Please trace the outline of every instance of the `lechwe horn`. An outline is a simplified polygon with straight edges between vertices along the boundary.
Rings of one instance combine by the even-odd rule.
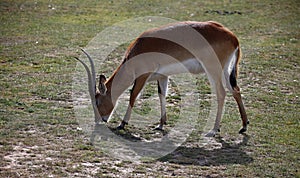
[[[95,99],[96,93],[96,77],[94,63],[92,59],[88,53],[85,50],[81,49],[83,52],[88,57],[90,64],[91,68],[91,72],[90,70],[86,63],[84,62],[80,59],[76,57],[74,58],[77,60],[83,65],[87,73],[88,77],[88,84],[89,92],[91,99],[92,104],[95,116],[95,123],[97,123],[98,124],[101,119],[101,116],[99,112],[98,111],[96,103],[96,97]]]

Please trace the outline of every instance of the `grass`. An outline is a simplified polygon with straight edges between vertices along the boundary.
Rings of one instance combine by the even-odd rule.
[[[116,177],[120,176],[131,177],[200,177],[299,177],[300,123],[300,107],[299,32],[300,16],[299,11],[300,3],[296,1],[234,1],[145,1],[109,1],[99,2],[94,0],[82,1],[41,1],[25,2],[20,0],[12,1],[0,1],[0,18],[1,22],[0,51],[0,171],[1,177],[104,177]],[[71,94],[72,75],[77,63],[72,58],[80,55],[79,48],[84,46],[103,29],[123,20],[150,15],[166,17],[178,20],[195,20],[199,21],[214,20],[222,23],[233,31],[239,38],[243,53],[240,69],[239,83],[242,89],[243,97],[251,123],[246,135],[237,135],[240,124],[239,115],[234,100],[228,95],[220,136],[213,138],[208,146],[202,146],[201,123],[184,143],[173,152],[157,160],[143,161],[139,163],[119,160],[90,145],[89,136],[80,131],[74,112]],[[205,113],[209,107],[209,103],[205,99],[209,98],[210,90],[206,79],[197,76],[201,108]],[[135,133],[148,139],[159,136],[148,127],[139,128],[131,125],[124,134],[129,138]],[[169,103],[173,104],[168,107],[169,117],[177,118],[179,107],[176,103],[180,98],[180,94],[167,96]],[[111,66],[116,65],[115,61],[120,61],[126,46],[121,46],[111,57]],[[144,99],[141,112],[152,113],[151,108]],[[155,96],[151,87],[146,98]],[[112,72],[112,68],[103,69],[108,75]],[[158,118],[153,120],[153,125],[157,124]]]

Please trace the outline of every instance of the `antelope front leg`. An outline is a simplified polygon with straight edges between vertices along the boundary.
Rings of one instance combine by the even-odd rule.
[[[164,77],[166,76],[163,77],[157,81],[158,85],[158,93],[160,101],[161,109],[161,117],[159,126],[156,127],[155,130],[163,130],[163,125],[166,124],[167,117],[166,114],[166,97],[168,85],[168,77]]]
[[[132,109],[134,105],[136,99],[138,95],[144,86],[148,78],[148,75],[142,75],[142,76],[135,80],[134,85],[131,92],[130,97],[129,105],[128,106],[127,111],[121,123],[117,128],[118,129],[124,129],[125,125],[127,125],[130,119],[132,111]]]
[[[130,102],[127,109],[126,113],[122,121],[118,127],[116,128],[120,130],[125,128],[125,125],[127,125],[129,120],[130,120],[132,110],[133,104],[134,103],[130,104],[132,103]]]

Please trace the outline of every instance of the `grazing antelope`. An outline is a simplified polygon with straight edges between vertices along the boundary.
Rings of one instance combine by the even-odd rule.
[[[130,95],[130,99],[127,111],[121,123],[118,128],[123,129],[130,119],[132,108],[138,95],[148,81],[156,80],[158,85],[158,90],[161,107],[161,114],[160,123],[157,129],[162,129],[167,120],[166,113],[166,97],[168,81],[168,76],[176,74],[189,72],[195,74],[206,73],[216,94],[218,103],[216,119],[213,129],[206,136],[213,136],[219,131],[225,97],[226,93],[224,87],[225,85],[232,94],[237,103],[241,117],[243,126],[239,133],[245,132],[249,123],[242,100],[239,88],[237,84],[238,65],[241,53],[237,37],[229,30],[220,24],[212,21],[206,22],[196,22],[188,21],[176,23],[146,31],[139,36],[136,40],[131,43],[127,50],[123,61],[108,80],[104,75],[100,75],[98,89],[96,87],[96,75],[93,61],[87,52],[83,51],[89,59],[91,66],[91,72],[87,65],[77,57],[76,59],[82,63],[87,71],[89,84],[89,91],[92,101],[95,117],[95,122],[98,123],[101,119],[106,122],[111,114],[116,104],[118,98],[129,86],[133,85]]]

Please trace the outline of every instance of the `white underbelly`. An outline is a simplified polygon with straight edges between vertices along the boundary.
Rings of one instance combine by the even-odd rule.
[[[160,67],[157,71],[157,73],[168,75],[170,75],[182,73],[191,73],[196,74],[205,72],[201,64],[197,59],[193,58],[186,60],[181,63],[173,63],[169,65]]]
[[[150,80],[155,80],[161,76],[161,75],[166,76],[174,75],[182,73],[190,73],[195,74],[204,73],[205,71],[201,64],[197,59],[193,58],[185,60],[181,63],[174,63],[164,66],[159,67],[156,71],[151,77]]]

